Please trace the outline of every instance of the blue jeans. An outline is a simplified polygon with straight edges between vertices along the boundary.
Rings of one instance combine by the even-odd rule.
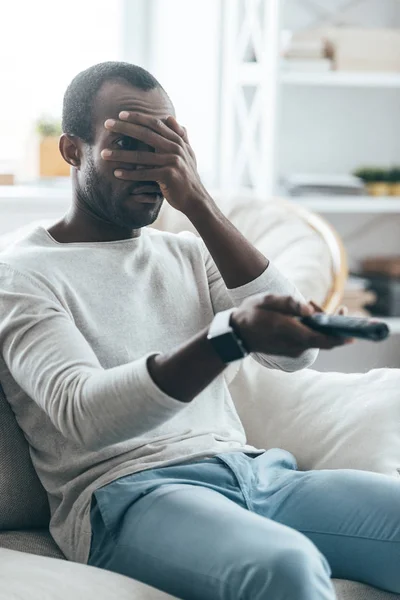
[[[93,497],[91,512],[92,542],[88,564],[129,576],[183,599],[192,600],[332,600],[336,597],[330,577],[359,581],[389,591],[400,593],[400,481],[383,475],[353,470],[298,471],[294,455],[280,449],[273,449],[261,454],[226,453],[210,459],[145,471],[124,477],[97,490]]]

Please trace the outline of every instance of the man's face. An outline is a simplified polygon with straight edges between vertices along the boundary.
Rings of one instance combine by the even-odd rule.
[[[117,119],[120,112],[124,110],[141,112],[163,119],[175,112],[166,94],[159,87],[146,92],[123,82],[105,82],[96,96],[94,111],[94,140],[92,145],[82,144],[82,158],[77,180],[78,186],[78,199],[88,205],[97,217],[128,230],[141,228],[154,222],[159,214],[163,201],[162,192],[155,202],[147,203],[138,201],[139,196],[132,195],[133,190],[143,186],[155,186],[156,182],[122,181],[115,177],[114,170],[119,168],[126,169],[140,169],[144,166],[104,160],[101,156],[102,149],[140,150],[154,152],[153,148],[142,142],[107,130],[104,126],[105,121],[110,118]]]

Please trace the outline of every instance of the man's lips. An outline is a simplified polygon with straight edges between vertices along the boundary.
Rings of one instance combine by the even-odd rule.
[[[148,194],[153,194],[162,195],[160,188],[156,185],[149,185],[145,186],[141,186],[133,189],[130,193],[131,195]]]
[[[137,187],[131,190],[129,194],[130,198],[136,202],[145,203],[149,203],[153,204],[158,202],[163,199],[162,193],[158,185],[145,185],[143,186]]]

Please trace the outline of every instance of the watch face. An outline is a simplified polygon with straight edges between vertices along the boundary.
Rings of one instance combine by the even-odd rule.
[[[230,318],[232,313],[235,309],[233,308],[216,314],[211,324],[207,338],[210,342],[221,359],[226,364],[243,358],[248,355],[245,346],[239,336],[235,332],[230,325]]]
[[[209,340],[224,363],[229,363],[244,358],[247,354],[247,353],[240,341],[232,330],[217,336],[209,338]]]

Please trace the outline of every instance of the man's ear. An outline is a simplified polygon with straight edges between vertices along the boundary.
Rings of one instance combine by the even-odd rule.
[[[78,168],[80,167],[81,157],[81,143],[78,137],[67,134],[62,134],[59,141],[59,149],[61,154],[66,162],[72,166]]]

